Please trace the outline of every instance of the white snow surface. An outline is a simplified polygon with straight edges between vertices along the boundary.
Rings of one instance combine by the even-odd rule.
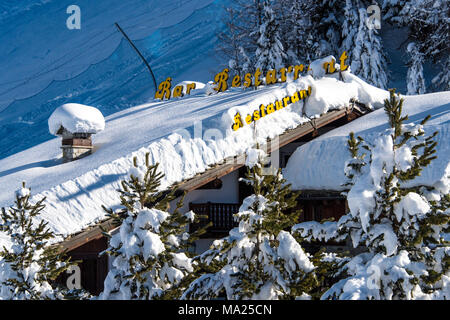
[[[373,143],[379,134],[388,128],[387,116],[382,108],[333,130],[299,147],[290,158],[286,167],[283,171],[284,177],[291,183],[293,188],[299,190],[344,190],[343,184],[347,181],[344,171],[345,164],[351,157],[347,147],[348,134],[353,131],[356,136],[360,136],[366,140]],[[448,142],[450,138],[450,91],[412,96],[402,96],[405,100],[403,108],[403,114],[409,114],[409,120],[405,122],[417,124],[428,115],[432,116],[423,128],[427,136],[438,130],[439,134],[434,138],[437,142],[437,159],[433,160],[430,165],[423,170],[420,176],[405,185],[410,186],[426,185],[437,187],[443,194],[450,191],[450,146]],[[406,160],[408,155],[402,155]],[[368,200],[371,195],[367,195]]]
[[[16,192],[16,197],[23,198],[27,196],[30,196],[31,192],[29,188],[25,188],[23,187],[19,189]]]
[[[66,164],[61,162],[60,137],[0,160],[0,206],[10,206],[14,199],[14,191],[24,180],[31,189],[33,202],[46,196],[46,207],[41,216],[53,231],[64,236],[70,235],[105,218],[101,205],[114,208],[120,204],[116,190],[120,187],[120,181],[133,169],[133,157],[144,158],[145,153],[150,152],[150,163],[160,163],[159,169],[165,174],[161,188],[165,188],[176,182],[188,179],[231,156],[238,155],[255,146],[256,142],[263,144],[268,137],[271,138],[310,120],[302,114],[316,117],[327,111],[348,106],[349,99],[353,98],[376,107],[380,107],[389,93],[367,84],[349,72],[343,72],[345,82],[339,80],[337,74],[315,79],[311,76],[300,77],[297,81],[263,87],[253,91],[239,88],[230,88],[227,92],[211,95],[205,90],[194,95],[168,101],[153,102],[124,110],[106,117],[106,129],[95,136],[93,155]],[[252,124],[247,125],[234,132],[230,127],[237,110],[244,116],[264,104],[271,103],[310,85],[313,91],[305,104],[301,101],[268,115]],[[424,104],[440,107],[449,97],[448,93],[407,98],[407,103],[412,100],[414,106]],[[321,163],[323,154],[318,154],[313,163]],[[333,161],[340,161],[338,154],[332,154]],[[5,244],[4,235],[0,234],[0,242]],[[362,119],[362,128],[369,122]],[[440,114],[448,115],[444,107]],[[342,172],[343,166],[339,165],[338,173]],[[373,119],[369,115],[363,118]],[[345,146],[340,152],[346,152]]]
[[[97,108],[75,103],[68,103],[59,107],[53,112],[48,120],[49,131],[53,135],[57,135],[58,130],[63,127],[68,131],[72,133],[89,133],[94,134],[104,130],[105,126],[105,120],[101,112]]]
[[[332,298],[337,298],[341,300],[374,300],[386,299],[393,300],[395,293],[392,289],[393,283],[397,283],[406,296],[401,299],[410,300],[447,300],[450,295],[449,284],[449,279],[447,275],[443,275],[441,280],[439,281],[441,289],[429,294],[422,292],[421,287],[408,281],[414,276],[419,277],[428,273],[424,264],[410,259],[410,255],[407,251],[403,250],[396,255],[390,257],[380,253],[377,254],[367,253],[360,254],[353,258],[346,266],[346,270],[349,276],[332,285],[330,289],[320,298],[324,300]],[[439,248],[440,255],[441,257],[448,248]],[[384,296],[380,294],[382,288]],[[441,270],[435,270],[437,273]]]

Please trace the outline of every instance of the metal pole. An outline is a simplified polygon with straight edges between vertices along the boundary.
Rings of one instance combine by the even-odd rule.
[[[148,62],[147,61],[137,48],[126,34],[119,25],[120,24],[116,23],[115,24],[118,29],[123,35],[130,44],[138,54],[140,56],[144,63],[147,67],[152,77],[155,89],[155,93],[157,90],[157,86],[155,77],[153,72]]]

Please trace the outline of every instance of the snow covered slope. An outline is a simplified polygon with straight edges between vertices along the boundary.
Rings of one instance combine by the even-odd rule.
[[[205,82],[227,62],[217,56],[215,49],[218,43],[217,34],[225,28],[222,19],[225,12],[224,8],[231,4],[226,0],[112,0],[104,1],[79,0],[75,2],[68,0],[1,0],[0,5],[0,124],[0,159],[29,148],[52,138],[47,129],[47,118],[60,105],[71,102],[95,106],[105,115],[148,102],[153,95],[153,84],[148,72],[137,55],[116,29],[113,22],[118,22],[150,62],[158,82],[171,75],[176,83],[187,78]],[[391,62],[390,71],[392,77],[390,87],[395,87],[404,92],[406,71],[404,50],[399,50],[406,34],[405,30],[395,30],[384,24],[380,32]],[[65,26],[68,15],[65,9],[74,4],[81,8],[81,30],[70,30]],[[435,70],[425,65],[426,79],[435,74]]]
[[[388,128],[387,117],[383,109],[379,109],[346,125],[333,130],[298,148],[290,158],[286,167],[283,172],[285,176],[295,189],[304,190],[308,189],[315,190],[323,189],[334,190],[343,190],[342,184],[347,181],[344,172],[345,162],[351,157],[347,148],[348,134],[353,131],[356,136],[361,136],[367,141],[372,141],[373,137],[383,130]],[[428,115],[433,115],[424,128],[427,135],[439,130],[436,139],[438,143],[437,148],[437,159],[433,160],[429,167],[425,168],[420,176],[409,184],[418,185],[433,185],[440,181],[450,187],[450,91],[416,96],[405,96],[405,101],[402,113],[410,115],[407,123],[418,123]]]
[[[134,107],[106,117],[105,130],[93,136],[94,153],[88,157],[69,163],[61,163],[60,138],[53,139],[4,159],[0,160],[0,206],[12,205],[14,190],[25,180],[36,200],[47,196],[45,211],[42,216],[56,232],[66,235],[76,232],[104,217],[101,205],[109,207],[119,205],[119,200],[116,191],[121,180],[132,167],[132,159],[136,155],[143,159],[145,152],[150,152],[150,162],[160,162],[160,169],[167,175],[163,181],[163,187],[191,177],[230,156],[240,154],[255,145],[255,140],[261,143],[268,137],[273,137],[310,120],[302,115],[317,116],[329,110],[345,107],[352,97],[379,108],[384,98],[388,96],[387,92],[368,85],[348,72],[343,72],[346,82],[338,81],[336,75],[314,80],[311,76],[300,77],[297,81],[265,87],[255,90],[232,89],[224,93],[208,96],[200,89],[191,96],[166,102],[155,102]],[[230,130],[233,118],[238,110],[244,115],[264,104],[272,103],[311,85],[311,96],[306,100],[301,100],[258,120],[256,131],[253,125],[245,125],[237,131]]]
[[[0,159],[52,138],[47,129],[47,119],[57,106],[70,102],[96,106],[106,116],[120,110],[146,102],[153,96],[154,90],[148,71],[140,59],[115,27],[113,22],[118,22],[151,64],[158,82],[171,75],[175,81],[187,79],[210,80],[217,69],[215,59],[216,33],[222,29],[221,14],[226,0],[164,0],[115,0],[101,1],[79,0],[75,2],[68,0],[0,0],[0,99]],[[69,30],[65,24],[69,16],[66,12],[67,6],[77,4],[81,10],[81,30]]]

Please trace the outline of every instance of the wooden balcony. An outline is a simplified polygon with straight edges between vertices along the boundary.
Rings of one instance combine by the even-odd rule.
[[[210,202],[206,203],[202,203],[198,204],[190,203],[188,208],[199,215],[203,215],[208,217],[208,219],[196,224],[191,224],[190,229],[192,231],[197,229],[200,227],[212,222],[212,226],[207,229],[207,234],[204,236],[209,236],[213,235],[216,237],[220,234],[227,234],[230,230],[238,225],[234,220],[233,214],[237,213],[239,210],[240,204],[220,203],[213,203]]]

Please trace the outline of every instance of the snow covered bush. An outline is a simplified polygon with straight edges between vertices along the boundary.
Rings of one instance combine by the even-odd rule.
[[[437,132],[426,137],[423,126],[430,117],[425,118],[420,124],[403,124],[409,118],[402,115],[403,98],[399,100],[392,89],[390,99],[385,101],[385,108],[391,128],[380,134],[372,144],[352,135],[349,140],[349,148],[353,158],[347,162],[346,172],[351,187],[347,195],[347,199],[350,212],[332,226],[298,224],[294,229],[311,238],[341,239],[346,235],[350,236],[354,247],[364,247],[367,252],[357,255],[341,267],[341,272],[347,276],[333,285],[321,298],[326,299],[450,299],[450,249],[442,236],[447,233],[450,213],[450,197],[448,185],[439,185],[435,187],[414,186],[412,182],[434,158],[436,142],[432,141]],[[361,144],[367,152],[364,156],[360,151]]]
[[[272,299],[309,298],[308,294],[316,285],[316,279],[314,273],[314,266],[308,254],[304,252],[299,244],[286,229],[290,228],[296,220],[298,212],[288,212],[295,207],[297,194],[292,192],[281,175],[280,169],[275,175],[262,175],[262,163],[260,159],[255,166],[249,168],[245,180],[253,189],[253,195],[246,198],[234,218],[239,222],[239,226],[231,230],[228,236],[220,240],[215,240],[211,248],[195,259],[209,271],[193,282],[181,298],[190,299],[205,299],[219,297],[225,294],[227,299]]]
[[[4,247],[0,254],[0,300],[29,300],[52,299],[78,299],[89,296],[82,290],[70,290],[56,284],[55,280],[74,263],[59,252],[57,246],[49,246],[55,235],[48,227],[47,223],[42,220],[38,223],[36,219],[45,207],[43,198],[34,204],[30,202],[30,190],[24,184],[16,193],[15,205],[7,209],[2,208],[0,219],[0,230],[10,237],[12,246],[8,249]]]
[[[120,226],[119,231],[112,236],[105,233],[110,239],[109,246],[105,252],[112,258],[111,268],[104,282],[104,291],[100,294],[99,299],[125,300],[138,299],[171,299],[178,298],[186,285],[193,279],[189,278],[196,273],[188,252],[188,246],[204,231],[204,227],[191,234],[187,232],[187,225],[196,219],[192,211],[185,214],[178,212],[182,205],[182,198],[177,204],[177,208],[171,213],[167,212],[169,208],[169,202],[176,198],[176,189],[166,192],[159,190],[163,174],[158,171],[158,164],[150,165],[147,153],[144,171],[139,167],[136,158],[134,158],[134,167],[128,180],[122,181],[122,190],[119,189],[122,208],[115,212],[111,209],[104,208],[108,213]]]

